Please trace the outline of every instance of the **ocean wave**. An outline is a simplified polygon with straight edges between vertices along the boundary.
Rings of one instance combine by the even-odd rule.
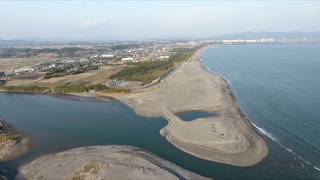
[[[212,72],[210,73],[215,74],[219,76],[223,79],[231,86],[232,85],[231,81],[222,75],[218,73],[211,70],[210,67],[209,67],[205,65],[204,66],[208,72]]]
[[[282,146],[282,145],[276,138],[276,137],[266,130],[262,128],[251,122],[252,125],[262,133],[268,137]]]
[[[314,169],[318,171],[320,171],[320,168],[312,164],[312,163],[300,156],[291,149],[287,147],[286,147],[282,144],[280,142],[275,136],[266,130],[262,128],[251,122],[252,125],[262,133],[274,141],[279,145],[280,145],[280,147],[284,149],[300,160],[306,164],[310,166]]]
[[[204,67],[208,70],[206,71],[208,71],[212,73],[214,72],[207,66]]]
[[[227,82],[231,87],[232,84],[230,80],[223,76],[221,76],[226,82],[227,80]]]

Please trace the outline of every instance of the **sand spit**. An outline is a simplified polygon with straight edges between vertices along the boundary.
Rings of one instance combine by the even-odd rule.
[[[27,136],[23,134],[16,131],[15,129],[8,125],[6,121],[0,118],[0,162],[8,161],[17,158],[17,157],[26,153],[30,150],[31,146],[31,139]]]
[[[233,95],[227,82],[221,77],[205,70],[199,61],[206,48],[202,48],[187,62],[180,67],[159,83],[147,88],[137,90],[130,94],[113,97],[132,107],[137,114],[144,116],[161,116],[168,120],[168,125],[159,132],[171,143],[178,148],[197,157],[208,160],[217,162],[239,166],[250,166],[255,164],[265,158],[268,152],[267,146],[264,140],[255,130],[246,117],[241,111]],[[217,116],[199,119],[187,122],[180,119],[174,114],[186,111],[204,111],[213,112],[220,115]]]
[[[159,179],[173,180],[177,179],[188,180],[205,180],[206,178],[181,168],[148,152],[142,150],[138,148],[130,146],[95,146],[78,148],[62,152],[56,154],[46,155],[40,157],[27,164],[23,165],[19,168],[19,173],[16,179],[45,179],[49,180],[58,179],[73,179],[71,180],[79,179],[84,180],[88,179],[131,180],[154,180]]]

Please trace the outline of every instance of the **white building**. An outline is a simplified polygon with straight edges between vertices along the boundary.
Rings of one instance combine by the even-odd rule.
[[[233,40],[225,40],[221,41],[225,44],[229,44],[238,43],[245,43],[246,41],[247,40],[235,39]]]
[[[135,58],[129,57],[125,57],[127,58],[122,58],[121,61],[124,62],[137,62],[133,59]]]
[[[57,66],[55,64],[51,64],[49,67],[49,68],[53,68]]]
[[[245,41],[247,42],[245,43],[257,43],[259,41],[254,39],[249,39]]]
[[[112,54],[101,54],[101,57],[104,58],[113,58],[115,56]]]
[[[272,38],[262,38],[260,41],[263,43],[270,43],[274,42],[274,39]]]
[[[23,68],[19,68],[13,71],[15,72],[13,73],[17,74],[30,73],[34,71],[34,69],[29,67],[21,67]]]
[[[170,56],[160,56],[156,58],[159,60],[164,60],[169,59]]]

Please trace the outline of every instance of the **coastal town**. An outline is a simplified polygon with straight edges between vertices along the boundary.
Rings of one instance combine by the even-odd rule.
[[[283,43],[281,40],[267,37],[266,38],[254,39],[234,39],[212,40],[184,41],[162,41],[138,42],[116,43],[106,43],[99,44],[89,43],[91,44],[84,43],[68,45],[68,44],[53,45],[21,46],[8,46],[0,47],[0,60],[2,64],[0,68],[0,85],[7,81],[14,79],[26,79],[43,77],[45,80],[54,77],[59,77],[67,75],[74,75],[88,72],[93,70],[97,70],[103,66],[121,66],[144,62],[166,61],[176,54],[176,50],[180,48],[192,48],[204,44],[228,45],[247,44],[262,44]],[[23,64],[20,60],[24,60]]]
[[[138,42],[138,43],[115,44],[101,45],[76,45],[72,47],[65,47],[62,44],[61,47],[26,47],[23,48],[19,47],[11,47],[1,48],[0,53],[0,60],[2,64],[0,68],[0,85],[15,85],[22,81],[27,82],[33,79],[33,85],[40,80],[47,81],[54,78],[63,77],[70,75],[76,75],[91,72],[96,72],[107,67],[109,72],[115,72],[125,67],[137,64],[150,63],[155,63],[168,60],[173,57],[182,49],[191,49],[199,45],[201,42],[188,42],[184,43],[174,42],[165,43],[161,42],[148,42],[142,43]],[[106,72],[106,74],[111,75],[110,73]],[[21,83],[25,85],[29,83]],[[44,84],[39,83],[40,86]]]
[[[166,60],[175,53],[173,49],[176,45],[140,44],[128,44],[124,45],[104,46],[93,46],[81,47],[81,45],[77,45],[74,47],[60,47],[55,49],[38,47],[37,49],[33,49],[30,47],[22,49],[8,48],[2,48],[0,52],[0,59],[11,58],[24,58],[35,57],[43,55],[48,55],[51,62],[41,63],[37,63],[30,66],[20,67],[13,69],[12,71],[3,69],[0,73],[1,78],[5,77],[16,76],[23,74],[35,73],[36,72],[53,71],[57,69],[73,74],[75,74],[95,69],[99,66],[106,65],[118,65],[137,62],[150,61]]]

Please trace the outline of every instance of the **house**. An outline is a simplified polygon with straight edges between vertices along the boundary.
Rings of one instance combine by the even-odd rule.
[[[24,68],[19,68],[15,70],[14,71],[15,74],[19,74],[30,73],[34,71],[34,69],[29,67],[22,67]]]
[[[121,61],[124,62],[137,62],[133,59],[135,58],[129,57],[125,57],[127,58],[122,58]]]
[[[101,54],[101,57],[104,58],[113,58],[115,56],[112,54]]]
[[[158,56],[157,59],[160,60],[164,60],[169,59],[169,56]]]

